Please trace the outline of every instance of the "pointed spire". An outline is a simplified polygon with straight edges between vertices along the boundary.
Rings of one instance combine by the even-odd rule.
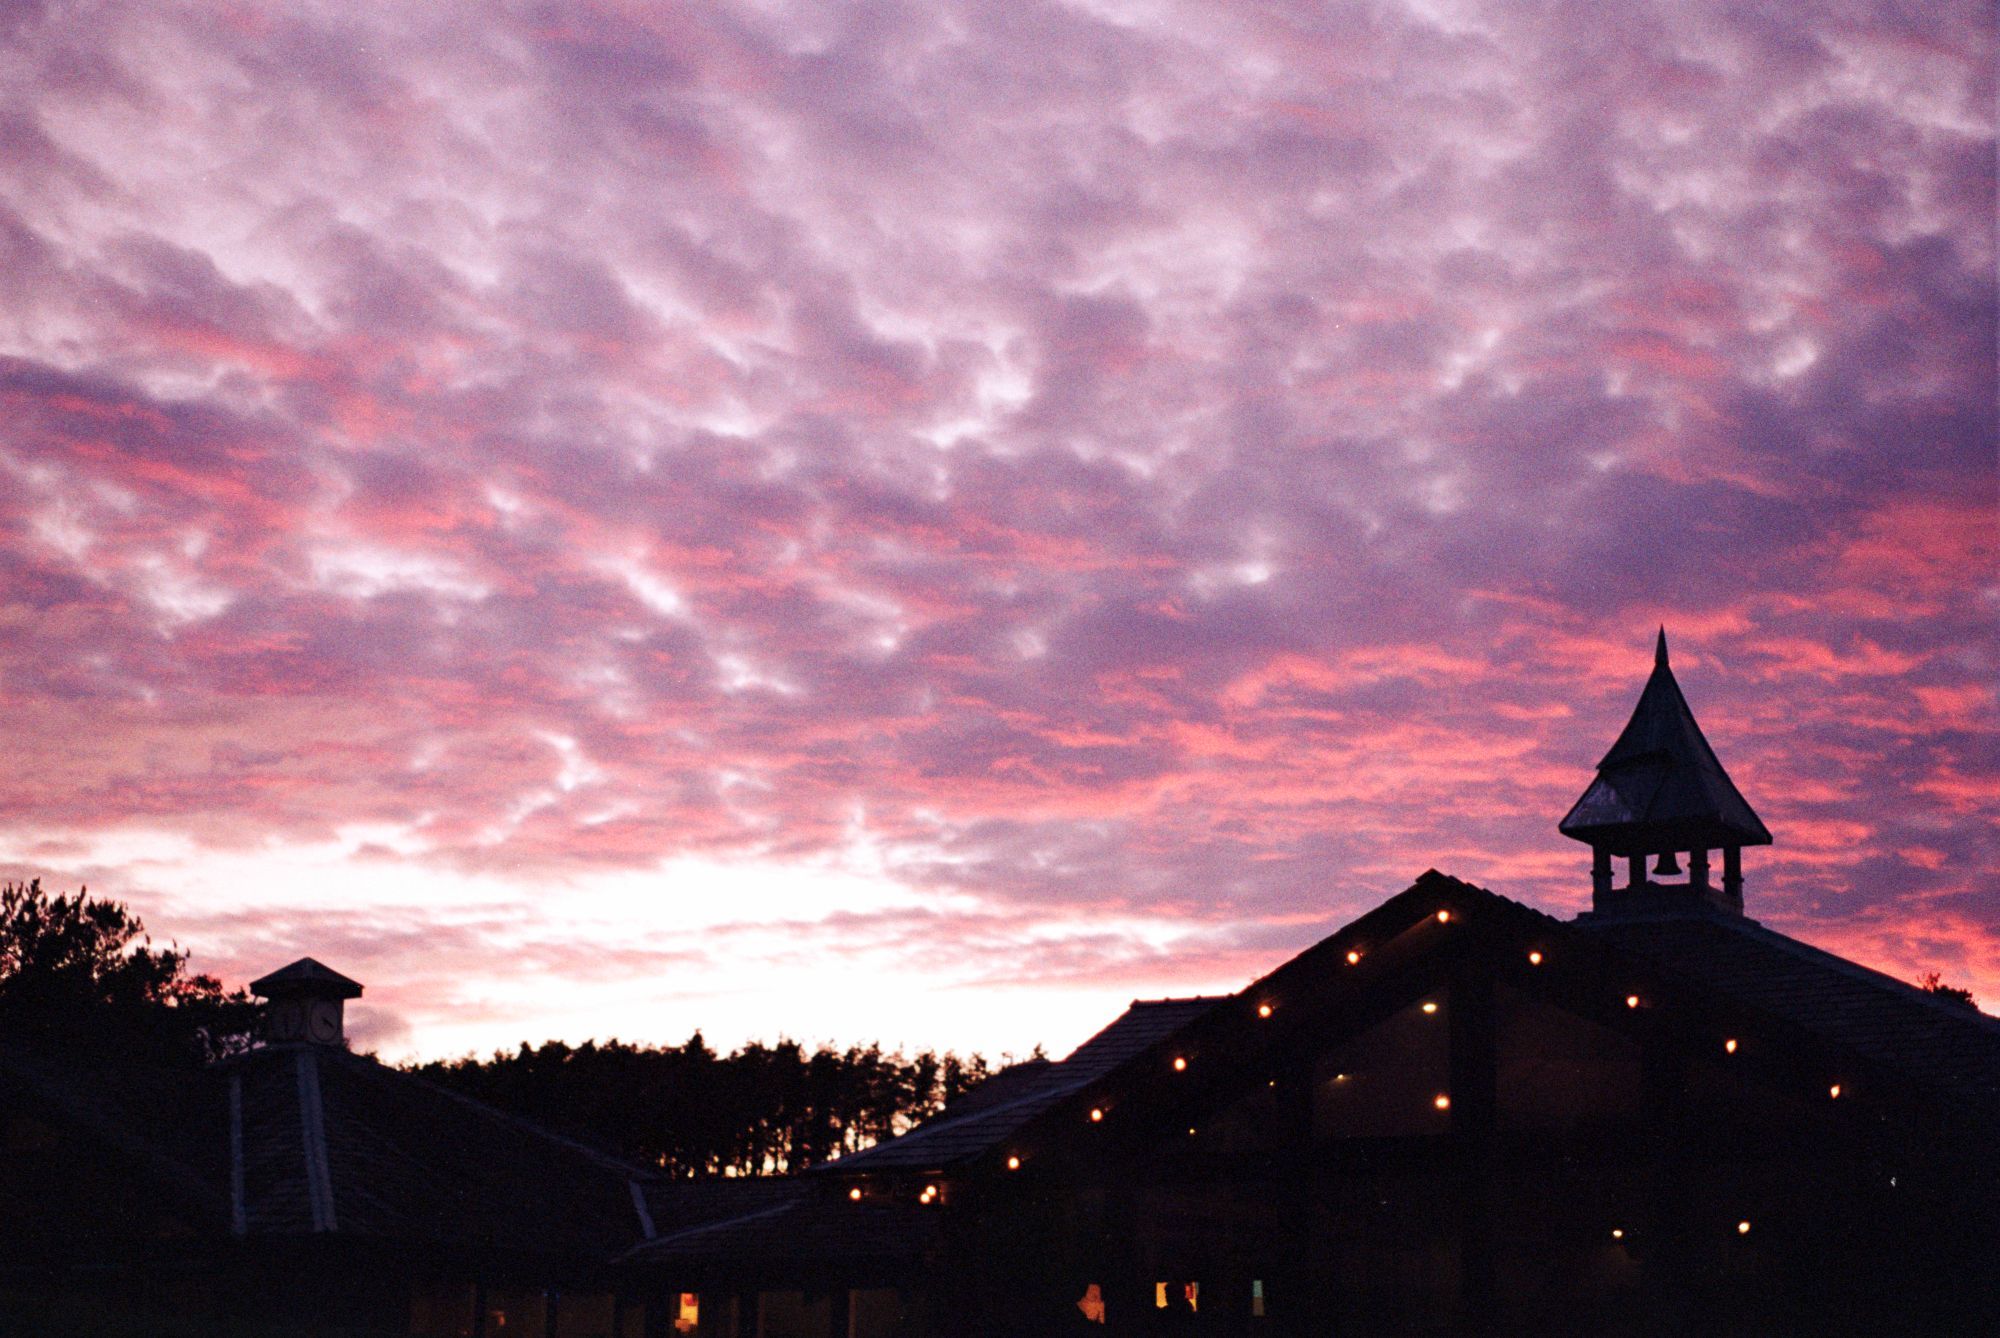
[[[1597,776],[1558,826],[1562,833],[1597,850],[1594,881],[1600,892],[1610,892],[1610,856],[1634,860],[1633,883],[1648,887],[1638,863],[1646,857],[1689,853],[1699,878],[1706,880],[1706,851],[1723,849],[1734,869],[1734,853],[1743,846],[1769,844],[1772,837],[1724,770],[1698,725],[1672,673],[1663,625],[1656,638],[1654,667],[1625,728],[1597,765]],[[1725,892],[1740,890],[1740,874],[1725,877]]]

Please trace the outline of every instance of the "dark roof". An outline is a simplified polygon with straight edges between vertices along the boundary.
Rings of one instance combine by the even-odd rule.
[[[1831,1045],[1891,1069],[1940,1092],[2000,1109],[2000,1019],[1942,998],[1734,915],[1694,913],[1655,917],[1586,918],[1577,927],[1707,991],[1779,1019]]]
[[[647,1172],[422,1079],[334,1047],[298,1045],[267,1047],[222,1067],[217,1074],[240,1117],[234,1130],[214,1130],[234,1151],[231,1187],[235,1230],[250,1235],[296,1235],[333,1232],[346,1236],[543,1253],[605,1255],[644,1237],[647,1217],[637,1186]]]
[[[937,1169],[992,1152],[1035,1117],[1178,1033],[1223,1000],[1217,997],[1133,1001],[1127,1011],[1061,1061],[1014,1066],[988,1081],[1004,1083],[998,1094],[981,1100],[979,1090],[932,1120],[900,1136],[819,1168],[831,1172]]]
[[[773,1200],[759,1209],[659,1237],[631,1249],[619,1262],[653,1265],[723,1265],[733,1269],[833,1266],[847,1271],[870,1266],[897,1270],[923,1258],[937,1240],[938,1209],[907,1202],[871,1201],[852,1203],[823,1184],[786,1179],[769,1182]]]
[[[1563,835],[1624,855],[1769,844],[1772,836],[1731,781],[1699,727],[1669,668],[1664,628],[1657,643],[1655,665],[1627,725],[1597,766],[1598,775],[1558,826]]]
[[[364,991],[361,985],[310,957],[305,957],[252,982],[249,988],[256,996],[268,999],[302,995],[348,999],[360,997]]]

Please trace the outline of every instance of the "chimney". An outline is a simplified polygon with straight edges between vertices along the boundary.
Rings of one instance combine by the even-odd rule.
[[[344,1048],[343,1001],[361,996],[364,987],[307,956],[250,984],[252,993],[269,1001],[264,1018],[265,1038],[272,1043],[301,1042]]]

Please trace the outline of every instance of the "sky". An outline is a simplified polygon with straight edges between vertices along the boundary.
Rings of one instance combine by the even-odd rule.
[[[308,953],[366,984],[349,1029],[386,1058],[455,1055],[552,1037],[730,1044],[755,1037],[1060,1053],[1137,997],[1234,990],[1435,867],[1559,915],[1588,904],[1588,852],[1554,830],[1636,701],[1664,623],[1682,689],[1776,844],[1745,855],[1750,915],[1905,979],[1930,969],[2000,1004],[1994,23],[1985,3],[1199,2],[210,3],[10,0],[0,4],[0,710],[12,756],[0,779],[0,874],[120,899],[232,986]]]

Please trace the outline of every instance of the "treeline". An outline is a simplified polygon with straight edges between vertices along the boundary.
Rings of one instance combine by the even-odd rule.
[[[549,1042],[491,1056],[410,1066],[410,1072],[675,1176],[772,1174],[798,1170],[877,1143],[934,1113],[987,1077],[990,1067],[981,1055],[886,1052],[877,1045],[842,1050],[823,1045],[811,1051],[793,1041],[748,1044],[725,1055],[714,1052],[698,1031],[680,1046]]]

